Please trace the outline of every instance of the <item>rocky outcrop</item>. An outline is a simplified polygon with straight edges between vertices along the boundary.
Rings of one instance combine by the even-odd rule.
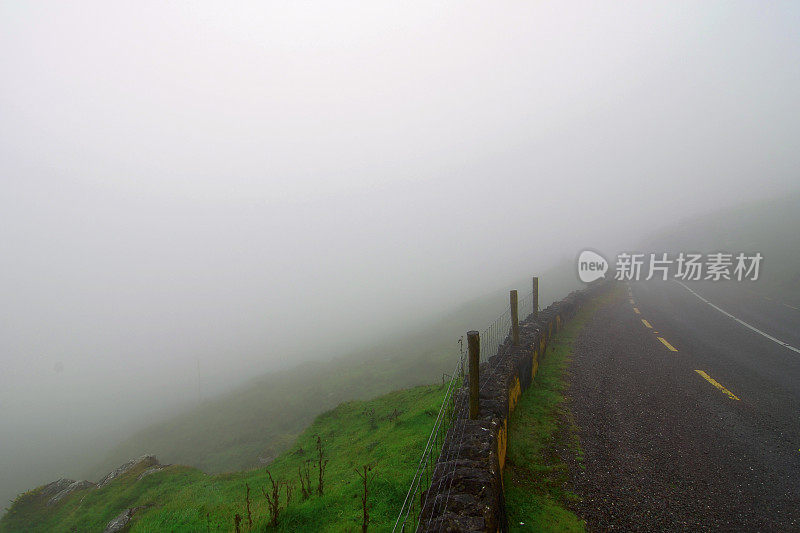
[[[60,479],[45,485],[42,488],[39,492],[39,496],[45,497],[49,499],[66,489],[75,482],[75,480],[64,478]]]
[[[146,469],[137,477],[137,481],[142,479],[143,478],[152,474],[160,471],[169,465],[162,465],[158,464],[158,465],[150,467]]]
[[[161,465],[154,455],[145,455],[139,458],[131,460],[121,465],[117,468],[110,472],[97,483],[98,488],[104,487],[115,479],[136,467],[142,467],[146,468]]]
[[[161,465],[155,456],[151,455],[145,455],[139,458],[131,460],[127,462],[110,472],[98,483],[97,487],[103,487],[128,472],[135,469],[144,469],[137,477],[137,481],[164,468],[165,465]],[[135,507],[125,509],[107,524],[104,533],[116,533],[128,530],[131,519],[137,512],[148,507],[148,505]]]
[[[31,492],[29,497],[33,498],[49,507],[56,505],[69,495],[77,491],[90,488],[99,488],[107,485],[124,474],[139,467],[143,470],[136,479],[139,480],[146,476],[161,470],[168,465],[161,465],[154,455],[145,455],[136,459],[130,460],[107,474],[96,484],[88,480],[77,481],[66,478],[62,478],[47,484]]]
[[[95,484],[86,480],[81,481],[73,481],[64,488],[55,494],[48,500],[46,505],[49,506],[55,505],[68,495],[76,491],[96,486]],[[65,481],[72,481],[70,480],[62,480]]]

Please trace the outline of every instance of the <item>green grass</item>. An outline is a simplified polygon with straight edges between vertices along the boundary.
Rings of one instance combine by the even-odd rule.
[[[417,387],[394,392],[370,401],[349,401],[319,416],[284,453],[268,466],[274,479],[289,481],[294,484],[293,502],[282,512],[277,531],[355,531],[361,527],[361,482],[354,469],[365,464],[374,465],[375,478],[370,487],[370,529],[377,531],[390,529],[399,510],[442,399],[444,387],[436,385]],[[140,470],[133,470],[101,489],[88,489],[74,493],[56,506],[46,507],[38,496],[39,489],[20,495],[0,522],[0,532],[19,531],[101,531],[109,521],[127,507],[150,506],[134,516],[132,531],[232,531],[236,512],[245,517],[245,484],[251,487],[251,508],[255,531],[268,530],[268,508],[260,488],[268,488],[267,468],[262,468],[227,474],[209,475],[191,467],[171,466],[137,481]],[[315,457],[316,435],[321,437],[329,459],[325,479],[325,494],[301,501],[297,470],[299,465]],[[312,484],[316,488],[316,471],[312,470]],[[396,409],[400,414],[395,418],[391,416]],[[248,531],[245,518],[242,531]]]
[[[566,488],[569,479],[567,465],[557,453],[558,449],[566,449],[581,461],[582,455],[576,432],[571,422],[571,416],[565,402],[565,371],[571,356],[572,343],[596,308],[593,302],[582,309],[552,341],[541,361],[534,383],[522,396],[519,403],[509,419],[507,458],[504,473],[504,490],[510,529],[516,531],[552,531],[563,532],[584,531],[585,523],[568,508],[568,502],[577,497]]]

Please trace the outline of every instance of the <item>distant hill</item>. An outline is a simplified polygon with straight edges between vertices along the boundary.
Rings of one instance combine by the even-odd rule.
[[[646,240],[641,251],[699,252],[708,253],[720,251],[733,253],[744,252],[749,253],[760,252],[763,258],[760,279],[751,285],[754,290],[796,306],[800,306],[800,193],[778,199],[755,202],[689,219]]]

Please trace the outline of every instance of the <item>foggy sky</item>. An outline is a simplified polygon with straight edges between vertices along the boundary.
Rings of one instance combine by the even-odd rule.
[[[430,316],[587,248],[627,247],[643,235],[700,212],[797,189],[800,154],[800,7],[794,2],[669,3],[274,2],[137,2],[1,3],[0,8],[0,274],[0,436],[6,449],[34,449],[54,437],[79,444],[99,430],[111,429],[196,399],[198,363],[210,388],[305,359],[324,358]]]

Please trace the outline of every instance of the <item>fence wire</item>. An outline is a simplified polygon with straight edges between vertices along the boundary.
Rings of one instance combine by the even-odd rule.
[[[420,494],[429,488],[433,476],[433,472],[439,459],[446,435],[456,414],[455,393],[460,387],[464,377],[464,357],[463,340],[459,340],[459,358],[448,385],[435,422],[428,439],[402,507],[392,531],[416,531],[419,524],[419,518],[424,502],[420,502]]]
[[[521,300],[520,300],[518,305],[519,311],[519,320],[522,321],[528,318],[533,312],[533,297],[532,293],[526,296]]]
[[[413,479],[393,529],[394,533],[416,531],[420,528],[420,514],[427,502],[421,500],[421,494],[429,489],[437,463],[451,472],[442,478],[450,480],[444,497],[435,501],[432,511],[427,518],[427,522],[433,520],[440,509],[446,509],[452,487],[453,475],[459,459],[466,425],[456,428],[444,456],[440,457],[445,438],[455,419],[466,418],[468,403],[468,395],[464,394],[459,397],[455,394],[460,388],[464,378],[465,368],[465,354],[462,338],[459,342],[459,358],[445,394],[439,413],[430,434]],[[480,375],[481,387],[490,380],[500,361],[499,357],[494,361],[489,361],[491,357],[497,354],[500,347],[509,340],[511,325],[511,311],[509,305],[501,315],[480,333],[480,363],[490,362]],[[519,320],[523,322],[533,311],[533,295],[530,294],[518,302]],[[426,492],[425,500],[430,493]]]

